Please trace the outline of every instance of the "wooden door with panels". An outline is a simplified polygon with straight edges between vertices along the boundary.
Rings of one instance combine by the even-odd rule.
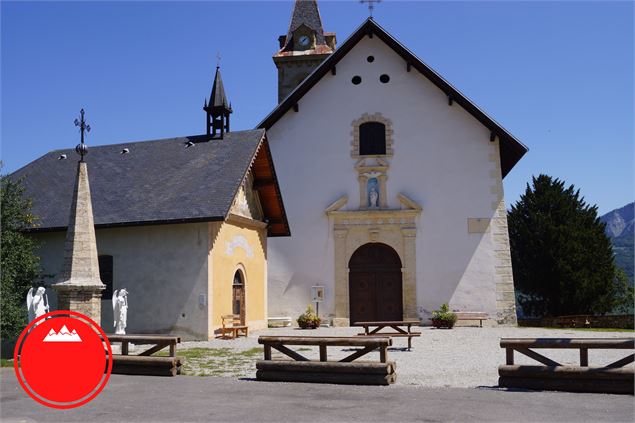
[[[403,305],[402,268],[401,261],[396,251],[387,245],[380,243],[368,243],[357,249],[349,261],[349,294],[350,320],[351,324],[363,321],[403,321]]]

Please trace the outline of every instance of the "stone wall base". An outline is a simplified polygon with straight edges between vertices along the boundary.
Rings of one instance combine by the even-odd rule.
[[[349,327],[350,325],[350,319],[348,318],[336,318],[338,317],[334,318],[333,319],[332,323],[334,327]]]
[[[628,329],[632,330],[634,328],[635,316],[631,314],[624,315],[610,315],[602,316],[582,315],[536,318],[537,319],[526,318],[518,320],[519,326],[534,327],[548,327],[571,328],[601,328],[624,329]]]

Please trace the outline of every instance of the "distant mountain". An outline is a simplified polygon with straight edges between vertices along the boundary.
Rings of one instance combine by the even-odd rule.
[[[606,233],[613,243],[613,248],[615,255],[616,264],[624,270],[628,277],[631,285],[634,283],[634,237],[635,203],[631,203],[619,209],[616,209],[600,217],[600,220],[606,224]]]
[[[635,203],[631,203],[619,209],[616,209],[599,218],[606,224],[606,233],[611,238],[616,238],[627,235],[633,236],[634,232]]]

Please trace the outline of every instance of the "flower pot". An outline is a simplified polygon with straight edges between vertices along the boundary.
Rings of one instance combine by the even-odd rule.
[[[443,319],[431,319],[432,323],[433,326],[438,329],[446,328],[447,329],[452,329],[454,325],[454,322]]]

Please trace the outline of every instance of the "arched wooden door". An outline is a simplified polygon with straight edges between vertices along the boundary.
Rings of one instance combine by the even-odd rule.
[[[403,320],[402,279],[402,264],[396,251],[387,245],[379,243],[368,243],[357,249],[352,256],[349,262],[349,282],[350,320],[351,324],[356,322],[367,321],[388,321]]]

